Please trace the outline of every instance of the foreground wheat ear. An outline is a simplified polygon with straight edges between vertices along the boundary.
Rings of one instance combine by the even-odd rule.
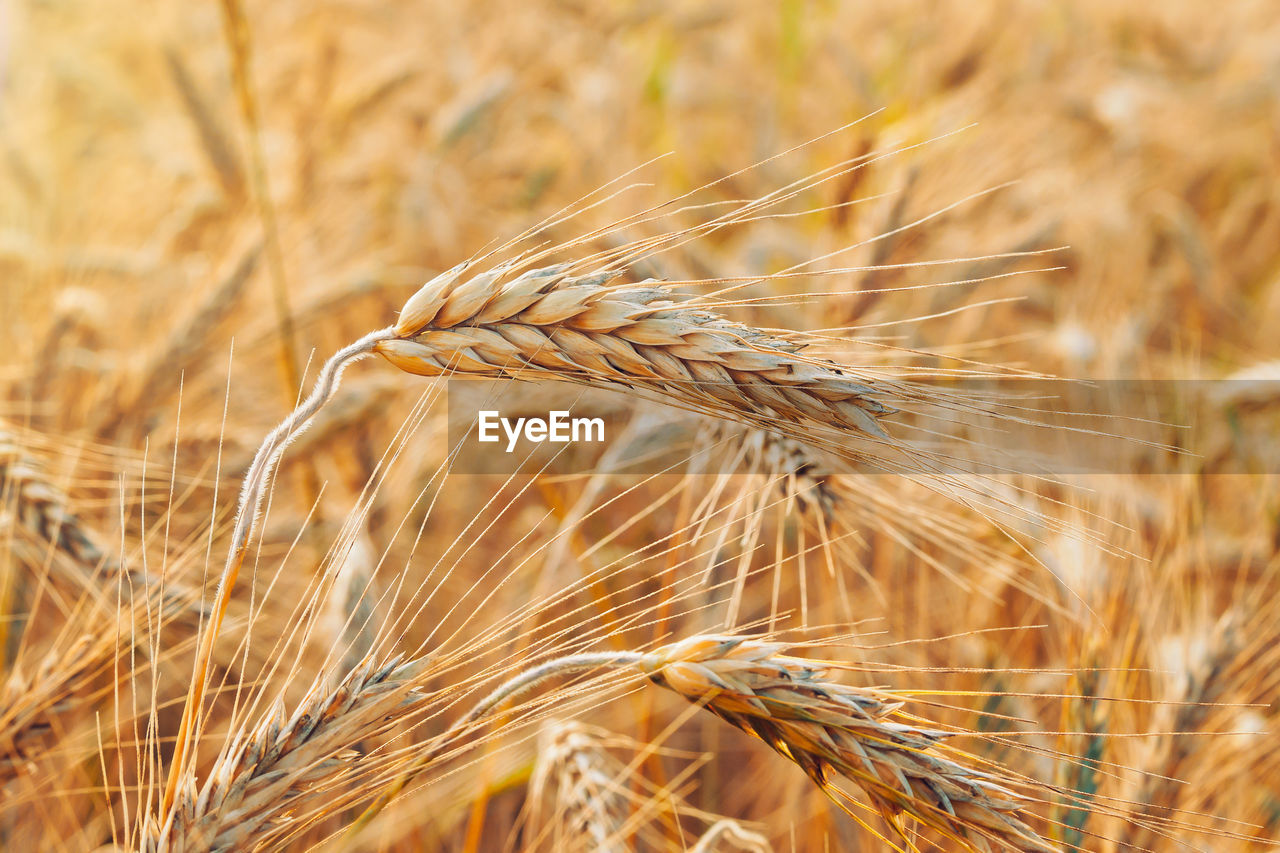
[[[429,281],[404,306],[391,339],[377,341],[373,350],[404,371],[427,376],[465,375],[517,379],[562,379],[589,385],[631,389],[688,408],[776,428],[780,419],[822,431],[851,429],[883,440],[887,435],[876,419],[894,410],[875,398],[879,392],[835,363],[801,356],[802,344],[679,302],[663,283],[651,280],[635,285],[610,285],[621,271],[608,269],[575,276],[564,266],[521,270],[510,262],[466,277],[471,265],[463,263]]]
[[[588,274],[574,275],[571,267],[532,267],[532,262],[511,261],[464,279],[470,264],[462,264],[428,282],[406,304],[396,325],[371,333],[335,354],[322,368],[312,394],[264,440],[246,474],[225,563],[206,630],[202,633],[157,823],[170,826],[190,811],[185,793],[192,789],[213,651],[273,473],[285,449],[332,397],[348,364],[375,353],[403,370],[428,376],[469,375],[513,379],[552,378],[605,387],[627,388],[677,406],[777,430],[781,424],[803,436],[856,437],[887,445],[891,441],[876,419],[894,410],[875,398],[880,392],[835,363],[805,357],[791,338],[738,324],[675,298],[669,289],[656,283],[609,285],[621,273],[604,262]],[[656,680],[711,708],[733,724],[757,734],[797,762],[823,786],[831,768],[860,783],[885,815],[904,812],[980,850],[988,836],[1014,850],[1050,850],[1014,815],[1019,808],[1013,795],[977,772],[926,752],[942,735],[882,721],[895,707],[812,681],[809,667],[765,660],[778,648],[717,639],[667,649],[665,656],[634,658]],[[714,672],[748,662],[757,668],[738,673],[739,699],[727,691],[709,699],[690,688],[690,667],[699,666],[714,687]],[[408,772],[379,795],[352,828],[357,831],[440,754],[440,746],[416,758]],[[765,698],[782,689],[782,682],[764,685],[765,672],[785,681],[792,692],[767,714],[772,730],[739,708],[746,693],[760,689],[750,706],[768,710]],[[539,667],[524,676],[526,687],[554,668]],[[598,655],[575,661],[578,669],[601,665]],[[461,726],[480,718],[493,704],[475,710]],[[695,649],[716,649],[714,656],[688,657]],[[849,735],[843,742],[826,731],[832,725]]]

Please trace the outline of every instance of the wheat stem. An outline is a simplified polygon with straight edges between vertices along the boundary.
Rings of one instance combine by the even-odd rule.
[[[351,825],[349,831],[351,838],[370,822],[419,773],[431,764],[450,744],[472,724],[506,701],[522,695],[543,682],[555,677],[596,668],[638,664],[644,657],[642,653],[620,651],[607,653],[587,653],[560,657],[526,670],[500,685],[478,703],[458,722],[442,735],[436,746],[413,761],[411,765],[377,797]]]
[[[160,812],[165,815],[175,803],[179,784],[191,761],[200,711],[207,688],[209,666],[215,641],[219,632],[271,478],[281,456],[292,438],[307,427],[311,419],[336,392],[346,367],[372,352],[375,344],[392,336],[390,328],[372,333],[339,351],[323,366],[312,393],[283,421],[269,434],[260,447],[247,473],[241,492],[226,563],[219,578],[210,620],[201,635],[188,694],[175,743],[175,748]]]

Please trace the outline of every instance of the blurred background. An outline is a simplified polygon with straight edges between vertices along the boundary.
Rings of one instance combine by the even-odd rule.
[[[736,319],[801,330],[858,325],[867,341],[1077,378],[1280,379],[1280,8],[1268,0],[1223,3],[1078,0],[666,2],[364,0],[170,3],[9,0],[0,6],[0,418],[102,540],[198,571],[210,529],[221,536],[235,479],[265,431],[288,412],[315,361],[390,318],[422,280],[529,228],[616,177],[648,185],[605,201],[584,220],[547,225],[536,236],[552,243],[719,180],[706,199],[754,198],[852,157],[869,164],[802,194],[791,217],[741,224],[680,247],[643,272],[668,278],[760,275],[851,247],[824,267],[891,267],[759,286],[753,293],[823,293],[819,301],[742,309]],[[1111,478],[1088,506],[1051,489],[1027,502],[1067,524],[1100,514],[1117,524],[1111,550],[1030,529],[1028,551],[1049,568],[992,569],[868,533],[860,559],[881,592],[853,595],[895,640],[966,633],[959,643],[880,655],[897,666],[998,668],[1012,674],[940,675],[923,687],[987,691],[958,705],[1040,722],[1046,748],[1071,757],[1060,764],[988,744],[979,749],[1042,779],[1202,828],[1157,833],[1117,817],[1050,814],[1056,840],[1085,849],[1274,850],[1280,817],[1276,658],[1280,507],[1275,478],[1216,475],[1211,459],[1196,476]],[[285,470],[263,554],[314,567],[424,386],[379,364],[355,368],[340,411]],[[687,797],[697,808],[755,823],[779,849],[887,849],[778,758],[714,721],[670,737],[672,748],[719,753],[694,771]],[[516,850],[529,755],[469,766],[419,805],[394,809],[375,847]],[[80,849],[107,842],[112,818],[77,791],[92,760],[50,785],[16,785],[11,804],[43,803],[39,830],[9,812],[9,835]],[[374,551],[408,552],[399,528],[430,463],[418,460],[384,488],[360,535]],[[1223,453],[1238,434],[1274,435],[1280,401],[1267,385],[1221,403]],[[563,524],[580,487],[548,485],[511,499],[509,523],[541,536],[547,512]],[[640,742],[663,730],[677,712],[659,702],[591,719]],[[441,523],[455,535],[485,507],[486,492],[458,482]],[[7,585],[10,624],[43,625],[17,583]],[[977,522],[963,534],[1014,563],[1021,553]],[[1245,734],[1173,741],[1118,734],[1172,730]],[[603,536],[631,512],[619,506],[595,519],[585,536]],[[43,647],[8,630],[11,663]],[[473,561],[500,560],[504,547],[478,542]],[[972,279],[972,286],[883,292],[887,289]],[[805,603],[810,625],[846,617]],[[1065,681],[1013,674],[1036,667],[1069,673]],[[970,633],[1035,625],[1050,628],[1007,636]],[[591,244],[647,236],[642,226]],[[938,581],[939,558],[964,582]],[[503,589],[513,604],[541,588]],[[476,574],[460,563],[456,583],[464,589]],[[1188,783],[1152,788],[1150,773]],[[1202,702],[1195,711],[1145,700]],[[677,771],[644,770],[663,785]]]

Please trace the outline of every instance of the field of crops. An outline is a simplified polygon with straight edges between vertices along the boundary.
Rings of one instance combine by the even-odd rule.
[[[730,851],[1268,851],[1280,849],[1280,16],[1273,2],[872,2],[299,0],[172,3],[0,0],[0,847],[7,850]]]

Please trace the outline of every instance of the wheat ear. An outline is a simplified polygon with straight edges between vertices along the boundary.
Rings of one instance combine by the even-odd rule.
[[[161,580],[143,571],[121,566],[118,560],[106,554],[98,544],[102,538],[72,510],[69,498],[49,477],[39,459],[25,449],[18,438],[0,426],[0,520],[11,515],[15,527],[37,544],[41,552],[31,554],[32,560],[41,564],[48,563],[72,584],[100,603],[104,603],[105,591],[120,582],[129,587],[143,589],[160,601],[162,616],[166,619],[180,617],[194,625],[200,613],[199,592],[173,579]],[[48,560],[54,553],[65,559]]]
[[[638,772],[645,755],[666,751],[652,744],[632,742],[604,730],[591,728],[577,721],[547,720],[540,731],[537,759],[527,787],[528,830],[521,835],[525,850],[548,849],[558,853],[680,849],[673,846],[676,837],[682,838],[681,817],[706,821],[710,826],[688,850],[698,853],[735,849],[756,853],[773,853],[767,839],[733,820],[698,810],[683,800],[675,789],[678,783],[654,784]],[[623,744],[637,753],[629,764],[615,755],[613,749]],[[679,774],[680,779],[711,756],[706,753]]]
[[[443,750],[498,706],[555,677],[598,668],[633,669],[759,739],[801,767],[824,791],[832,791],[831,777],[839,774],[858,784],[889,823],[901,832],[896,817],[905,813],[972,851],[1006,850],[1021,853],[1058,853],[1023,820],[1029,799],[1008,787],[1021,781],[968,767],[942,755],[937,745],[952,733],[896,721],[905,700],[891,693],[858,688],[823,679],[827,667],[783,654],[787,645],[729,636],[699,635],[646,653],[630,651],[579,654],[551,660],[525,671],[494,689],[374,801],[351,827],[352,833],[363,827],[417,774],[442,754]]]
[[[72,699],[101,672],[110,660],[115,648],[109,634],[92,637],[87,635],[78,637],[62,649],[50,651],[29,676],[16,667],[0,690],[0,787],[19,774],[47,747],[46,741],[62,733],[55,733],[55,718],[74,707]]]
[[[389,727],[426,699],[412,689],[422,663],[397,659],[378,665],[368,657],[331,690],[314,689],[290,716],[279,703],[249,731],[236,733],[227,743],[199,791],[193,783],[183,785],[164,824],[145,827],[143,851],[224,851],[257,848],[279,830],[289,828],[309,815],[308,805],[316,806],[314,813],[323,813],[338,795],[333,788],[356,767],[355,745]]]
[[[776,429],[781,421],[828,433],[850,429],[882,440],[888,437],[876,419],[894,410],[875,398],[882,393],[835,363],[801,355],[802,344],[774,333],[732,322],[712,312],[680,303],[668,287],[654,280],[635,285],[610,285],[619,273],[609,269],[575,277],[563,266],[518,271],[518,265],[509,262],[467,277],[470,266],[463,263],[427,282],[403,307],[392,339],[380,341],[374,350],[403,371],[428,376],[464,375],[518,379],[563,379],[589,385],[628,389],[691,409]]]
[[[1022,819],[1027,799],[1006,787],[1009,780],[964,766],[939,754],[934,747],[950,733],[894,721],[904,701],[890,693],[862,689],[824,680],[824,666],[782,654],[785,645],[724,636],[698,636],[661,648],[643,657],[638,665],[650,678],[761,740],[797,764],[825,791],[834,773],[854,781],[893,826],[903,812],[972,850],[998,849],[1042,853],[1056,850]]]
[[[541,734],[537,760],[528,787],[531,806],[530,823],[535,837],[548,836],[555,850],[590,850],[594,853],[621,853],[627,849],[625,827],[634,809],[625,791],[627,768],[610,755],[599,740],[578,723],[556,721],[548,724]]]
[[[200,723],[200,715],[208,685],[209,669],[215,643],[227,610],[236,581],[258,519],[259,510],[281,456],[292,438],[306,428],[314,416],[336,392],[343,373],[350,364],[371,353],[376,343],[392,336],[390,328],[371,333],[338,352],[323,365],[311,395],[268,435],[256,454],[245,477],[238,504],[227,558],[219,578],[209,620],[201,636],[160,809],[160,815],[167,815],[174,806],[182,780],[189,771]]]

